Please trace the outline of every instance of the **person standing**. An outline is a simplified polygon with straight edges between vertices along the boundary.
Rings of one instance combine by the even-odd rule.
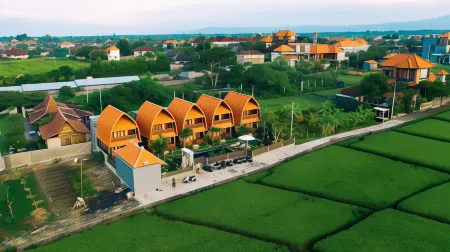
[[[173,190],[176,186],[176,182],[174,177],[172,180],[172,188]]]

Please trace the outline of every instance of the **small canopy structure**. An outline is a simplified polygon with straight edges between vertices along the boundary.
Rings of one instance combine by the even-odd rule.
[[[374,109],[376,113],[376,118],[379,119],[383,120],[383,122],[385,121],[386,117],[386,111],[388,116],[387,118],[389,118],[389,113],[390,109],[378,107],[375,107]]]
[[[246,154],[247,156],[248,142],[250,141],[256,140],[256,138],[250,135],[244,135],[237,138],[240,140],[245,141],[247,142],[246,145]]]

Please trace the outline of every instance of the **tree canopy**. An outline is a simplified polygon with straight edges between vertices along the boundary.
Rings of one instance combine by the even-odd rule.
[[[361,81],[361,94],[366,95],[367,95],[369,99],[373,99],[382,96],[382,94],[388,91],[388,85],[387,83],[388,77],[383,74],[379,73],[374,73],[376,74],[371,74],[364,77]]]

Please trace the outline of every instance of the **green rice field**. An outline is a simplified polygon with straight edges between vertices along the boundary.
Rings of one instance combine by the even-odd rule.
[[[435,140],[450,142],[450,124],[445,121],[434,119],[428,119],[419,122],[398,128],[396,131],[404,133],[427,138]]]
[[[219,252],[234,251],[289,251],[286,247],[253,239],[238,235],[204,227],[184,223],[175,221],[171,221],[146,213],[126,219],[115,222],[111,224],[97,227],[85,233],[77,234],[46,246],[31,251],[40,252],[50,252],[63,251],[67,252],[90,251],[103,251],[114,252],[133,251],[137,252],[160,251],[202,251],[206,252],[215,251]]]
[[[436,169],[443,171],[450,172],[450,143],[447,143],[430,139],[419,137],[392,131],[389,131],[369,136],[362,141],[350,145],[350,147],[360,150],[365,151],[404,162]]]
[[[339,81],[343,81],[346,88],[347,87],[348,87],[360,85],[361,80],[363,79],[364,75],[339,75],[338,78]]]
[[[408,212],[416,214],[444,222],[450,223],[450,182],[442,185],[438,186],[419,194],[406,200],[399,205],[399,209],[404,210]]]
[[[258,185],[250,184],[243,181],[238,181],[163,205],[156,208],[157,214],[178,220],[217,228],[230,231],[252,237],[297,246],[304,246],[332,231],[340,229],[365,216],[370,211],[366,209],[312,197],[296,193]]]
[[[450,111],[445,112],[441,113],[440,113],[434,116],[434,118],[450,122]]]
[[[366,219],[347,230],[325,239],[315,244],[313,251],[316,252],[409,252],[415,251],[438,252],[450,251],[450,239],[448,239],[450,232],[450,225],[440,223],[413,215],[390,209],[375,213]]]
[[[338,88],[334,89],[330,89],[326,90],[318,91],[311,93],[314,95],[323,97],[328,98],[334,98],[336,94],[339,94],[341,90],[346,89],[344,88]]]
[[[293,101],[295,103],[294,104],[300,108],[307,108],[318,107],[323,103],[327,101],[327,99],[323,97],[308,94],[304,94],[302,95],[290,96],[286,97],[282,97],[270,99],[262,99],[258,100],[259,105],[260,103],[261,109],[269,108],[267,109],[278,109],[286,105],[291,105]]]
[[[21,74],[29,74],[34,75],[41,74],[45,74],[62,66],[68,66],[76,70],[85,67],[89,67],[89,63],[80,61],[64,59],[37,58],[36,58],[31,59],[19,60],[4,61],[0,61],[0,76],[6,76],[15,77]]]
[[[395,161],[374,155],[338,146],[331,146],[280,165],[272,174],[263,178],[260,183],[270,186],[292,190],[338,201],[362,206],[373,209],[379,209],[387,207],[393,204],[398,200],[407,196],[425,187],[436,184],[449,179],[449,175],[431,170]]]

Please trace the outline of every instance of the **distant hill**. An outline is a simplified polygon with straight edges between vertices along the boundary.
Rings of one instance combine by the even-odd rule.
[[[361,25],[339,26],[304,25],[304,26],[283,26],[271,27],[209,27],[188,31],[185,33],[220,34],[245,33],[268,33],[282,29],[289,29],[299,33],[310,33],[315,31],[320,32],[360,32],[369,30],[372,31],[387,31],[410,30],[450,30],[450,15],[429,19],[413,21],[377,24]]]

